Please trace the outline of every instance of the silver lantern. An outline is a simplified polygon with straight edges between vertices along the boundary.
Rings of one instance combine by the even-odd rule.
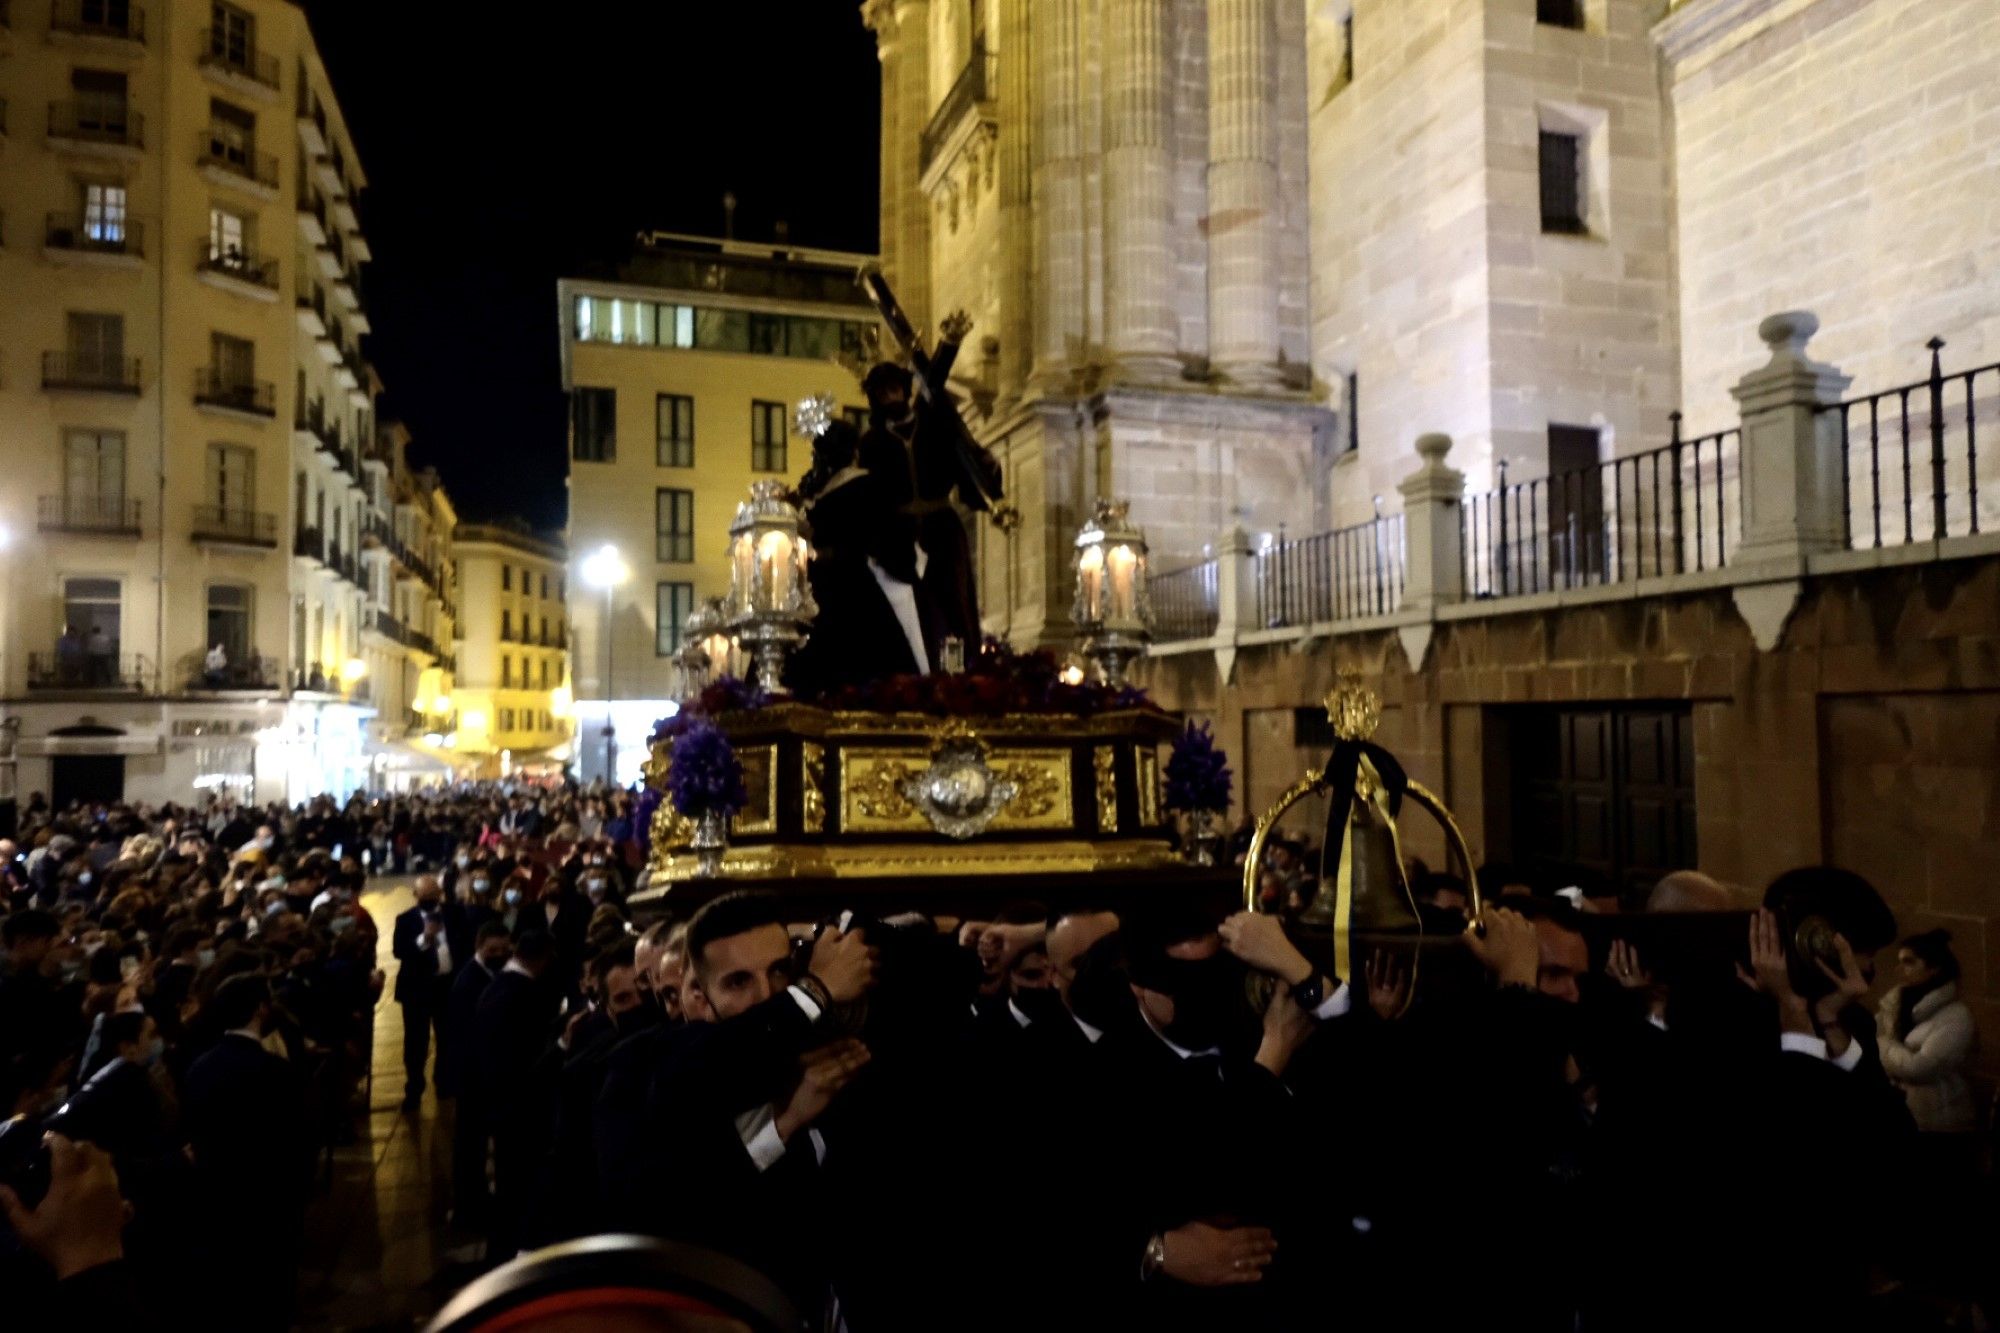
[[[811,546],[802,531],[802,515],[789,499],[787,483],[779,478],[754,481],[748,498],[739,505],[730,528],[731,583],[727,607],[727,630],[754,661],[758,684],[769,693],[784,693],[782,678],[787,655],[804,643],[817,611],[807,578]]]
[[[1076,593],[1072,616],[1082,642],[1082,651],[1107,686],[1123,687],[1129,664],[1144,653],[1151,638],[1151,609],[1147,581],[1148,549],[1143,532],[1129,521],[1129,503],[1101,498],[1076,538]]]

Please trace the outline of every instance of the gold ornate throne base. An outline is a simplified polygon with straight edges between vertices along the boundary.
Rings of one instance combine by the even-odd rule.
[[[1007,882],[1161,881],[1188,878],[1173,851],[1161,793],[1162,748],[1179,730],[1174,718],[1149,710],[1122,710],[1083,718],[1062,714],[1013,714],[990,718],[947,719],[912,713],[841,712],[788,703],[718,718],[744,767],[750,804],[734,821],[720,876],[701,877],[688,844],[691,826],[664,804],[654,818],[648,888],[634,901],[672,907],[732,887],[756,884],[918,883],[977,877],[988,894],[1006,891]],[[1010,793],[973,831],[923,806],[931,782],[954,762],[979,769],[973,780]],[[660,743],[648,768],[649,782],[662,784],[668,756]]]

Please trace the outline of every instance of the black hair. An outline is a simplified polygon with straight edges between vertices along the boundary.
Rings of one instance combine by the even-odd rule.
[[[495,919],[484,922],[476,932],[475,948],[494,938],[511,938],[511,932],[503,921]]]
[[[592,957],[587,966],[588,973],[600,983],[615,968],[629,968],[635,965],[635,942],[628,938],[619,943],[609,946]]]
[[[1824,917],[1834,930],[1844,936],[1857,955],[1872,954],[1887,946],[1897,935],[1895,916],[1870,882],[1855,872],[1832,866],[1801,867],[1781,874],[1768,885],[1762,905],[1776,911],[1788,928],[1794,927],[1802,918],[1815,915]]]
[[[525,930],[515,939],[513,952],[516,959],[528,967],[538,967],[548,962],[553,956],[553,943],[548,933],[538,930]]]
[[[842,418],[834,418],[815,439],[812,446],[812,464],[797,486],[802,499],[810,500],[817,497],[838,472],[856,463],[859,446],[859,435],[852,423]]]
[[[243,1027],[253,1021],[260,1009],[272,1001],[270,980],[263,973],[240,973],[225,980],[216,990],[208,1006],[217,1030],[226,1031]]]
[[[711,943],[773,925],[782,927],[784,923],[776,897],[761,891],[742,890],[724,894],[712,900],[696,912],[689,924],[687,947],[689,959],[699,966],[706,948]]]
[[[1897,991],[1898,1005],[1894,1035],[1900,1040],[1906,1039],[1916,1022],[1915,1007],[1923,998],[1944,985],[1956,982],[1962,975],[1960,964],[1950,946],[1951,936],[1948,930],[1938,928],[1908,936],[1901,943],[1901,947],[1908,949],[1933,970],[1933,976],[1925,983],[1918,985],[1903,985]]]
[[[163,956],[169,959],[177,958],[182,954],[191,950],[197,950],[208,937],[206,932],[197,926],[187,925],[174,926],[167,934],[163,946]]]
[[[892,362],[881,362],[872,367],[862,379],[862,388],[871,406],[877,405],[879,398],[890,389],[900,388],[906,397],[911,394],[913,386],[913,376],[910,370]]]
[[[109,947],[99,947],[88,959],[86,975],[89,982],[98,985],[116,985],[122,981],[122,971],[120,958],[117,952]]]
[[[44,910],[31,908],[17,912],[0,920],[0,943],[11,949],[23,941],[36,940],[53,940],[60,932],[59,924],[55,916]]]
[[[1545,920],[1570,933],[1581,935],[1584,929],[1583,914],[1565,900],[1529,897],[1506,900],[1506,905],[1530,921]]]
[[[100,1049],[114,1053],[118,1047],[138,1042],[149,1016],[142,1011],[122,1011],[107,1015],[102,1026]]]

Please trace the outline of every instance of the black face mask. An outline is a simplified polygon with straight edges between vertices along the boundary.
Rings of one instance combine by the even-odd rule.
[[[1168,959],[1161,963],[1156,985],[1148,987],[1170,993],[1175,1003],[1175,1019],[1165,1027],[1164,1036],[1185,1049],[1199,1051],[1215,1047],[1235,1048],[1252,1018],[1244,993],[1244,973],[1242,965],[1226,954],[1200,960]]]
[[[1061,996],[1051,987],[1022,989],[1015,992],[1012,998],[1017,1008],[1028,1017],[1031,1024],[1058,1021],[1067,1014]]]
[[[621,1038],[655,1027],[664,1019],[657,1003],[649,1000],[629,1011],[614,1018],[611,1022]]]

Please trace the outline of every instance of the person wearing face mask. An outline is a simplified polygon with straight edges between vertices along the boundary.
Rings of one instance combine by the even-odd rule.
[[[395,918],[392,949],[400,964],[394,994],[403,1011],[406,1088],[403,1107],[407,1113],[419,1108],[425,1084],[425,1069],[434,1028],[441,1049],[448,1037],[445,1026],[449,997],[458,966],[471,955],[471,942],[462,910],[456,904],[446,903],[441,883],[433,876],[420,876],[415,885],[416,905]]]
[[[446,1040],[440,1043],[437,1077],[439,1095],[454,1098],[452,1189],[452,1225],[464,1233],[477,1234],[485,1228],[490,1201],[486,1169],[491,1139],[487,1109],[480,1096],[476,1081],[468,1075],[475,1019],[481,997],[506,966],[512,952],[512,938],[505,924],[490,919],[477,928],[472,960],[460,970],[451,987],[447,1008]]]

